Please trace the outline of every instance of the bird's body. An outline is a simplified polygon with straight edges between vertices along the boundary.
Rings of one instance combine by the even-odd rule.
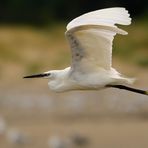
[[[25,78],[34,78],[41,77],[48,78],[49,82],[48,84],[50,89],[59,92],[67,91],[72,90],[97,90],[108,87],[114,87],[124,89],[121,87],[117,87],[126,84],[132,84],[133,80],[122,75],[113,68],[112,67],[112,45],[115,34],[119,34],[126,35],[127,32],[117,27],[115,24],[125,25],[129,25],[131,23],[131,19],[129,16],[128,11],[124,8],[118,7],[114,7],[116,8],[111,8],[103,9],[87,13],[76,18],[70,22],[67,26],[67,30],[65,34],[70,46],[72,54],[72,61],[71,66],[62,70],[54,70],[46,72],[42,74],[33,75],[24,77]],[[147,94],[148,92],[146,91],[142,94]],[[129,90],[127,87],[123,88]],[[137,92],[135,89],[132,91]]]
[[[51,75],[53,74],[54,76],[54,78],[50,80],[48,84],[50,89],[57,92],[60,92],[74,90],[98,90],[104,88],[106,85],[111,84],[121,85],[122,84],[130,84],[134,80],[120,76],[120,74],[114,69],[113,68],[109,71],[102,69],[101,68],[97,70],[90,73],[80,72],[73,72],[72,68],[70,67],[67,68],[62,70],[56,70],[50,71]]]

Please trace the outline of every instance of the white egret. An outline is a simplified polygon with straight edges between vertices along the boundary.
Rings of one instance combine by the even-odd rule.
[[[135,79],[128,78],[122,75],[113,68],[112,67],[112,43],[115,35],[118,34],[127,35],[127,32],[117,27],[115,24],[126,25],[131,24],[131,19],[126,9],[121,7],[117,7],[113,8],[109,8],[93,11],[80,16],[71,21],[67,26],[67,30],[65,34],[69,42],[71,48],[72,56],[72,62],[71,67],[66,68],[62,70],[53,70],[45,72],[41,74],[37,74],[29,76],[25,76],[24,78],[41,78],[41,77],[50,79],[48,84],[50,89],[57,92],[61,92],[71,90],[98,90],[104,88],[112,87],[131,91],[143,94],[148,95],[148,91],[142,90],[137,89],[126,86],[123,84],[132,84]]]
[[[29,144],[30,143],[30,139],[29,138],[26,134],[22,132],[17,129],[9,129],[8,131],[7,129],[6,136],[8,141],[14,144]]]
[[[67,148],[72,147],[72,144],[70,140],[59,136],[54,135],[50,137],[48,141],[48,146],[51,148]]]
[[[6,124],[6,123],[3,117],[0,116],[0,136],[4,135],[5,132],[7,127]]]

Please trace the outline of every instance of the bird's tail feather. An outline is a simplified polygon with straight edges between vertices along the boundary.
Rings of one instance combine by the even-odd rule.
[[[115,88],[122,89],[130,91],[137,93],[143,94],[144,95],[148,95],[148,90],[143,90],[135,88],[129,87],[130,86],[120,85],[108,85],[105,87],[111,87]]]

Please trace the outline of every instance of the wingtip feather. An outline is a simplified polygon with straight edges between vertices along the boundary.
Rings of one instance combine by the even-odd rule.
[[[111,27],[115,26],[115,24],[125,25],[129,25],[131,24],[131,20],[129,12],[123,7],[114,7],[112,8],[107,8],[94,11],[86,13],[72,20],[67,26],[67,30],[71,30],[69,29],[83,25],[88,25],[88,24],[92,25],[96,25],[113,26]]]

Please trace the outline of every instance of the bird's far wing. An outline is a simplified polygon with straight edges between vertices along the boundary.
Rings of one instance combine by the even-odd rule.
[[[110,8],[102,9],[90,12],[82,15],[74,19],[69,23],[68,24],[66,28],[68,29],[66,30],[69,30],[75,27],[77,27],[83,25],[89,24],[98,25],[111,26],[115,26],[115,24],[126,25],[130,25],[131,23],[131,17],[130,19],[128,11],[124,8],[120,7],[113,7],[115,8]]]
[[[123,8],[108,8],[110,9],[105,9],[92,12],[83,15],[71,21],[67,26],[66,36],[70,44],[72,51],[72,66],[71,66],[74,70],[81,71],[86,71],[95,70],[97,66],[106,69],[110,69],[111,67],[112,46],[112,42],[114,37],[117,33],[124,35],[128,33],[118,28],[114,25],[115,23],[127,25],[130,24],[131,18],[130,20],[129,15],[127,11]]]

